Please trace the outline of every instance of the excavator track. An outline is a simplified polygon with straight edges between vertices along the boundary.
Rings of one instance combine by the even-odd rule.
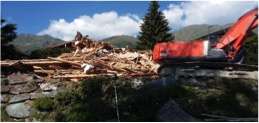
[[[231,78],[252,79],[257,80],[258,78],[258,69],[257,65],[237,64],[228,63],[224,62],[184,62],[180,63],[164,62],[160,67],[158,70],[159,75],[162,77],[169,76],[174,78],[189,77],[194,77],[192,78],[201,77],[212,77]]]
[[[213,69],[217,70],[215,69],[226,70],[234,70],[251,71],[256,71],[258,70],[258,66],[256,65],[241,64],[237,64],[224,62],[172,62],[168,61],[167,63],[166,61],[162,63],[160,68],[171,66],[169,67],[178,67],[187,68],[204,69]]]

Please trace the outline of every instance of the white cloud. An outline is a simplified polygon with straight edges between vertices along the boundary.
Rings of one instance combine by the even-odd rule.
[[[127,35],[136,36],[140,30],[139,27],[142,21],[139,16],[134,14],[119,15],[114,10],[109,12],[97,13],[92,16],[84,15],[74,19],[72,22],[69,22],[64,19],[55,20],[51,21],[49,27],[45,29],[38,33],[40,35],[47,34],[57,38],[60,38],[64,40],[72,40],[75,35],[76,31],[79,31],[90,36],[89,38],[100,39],[116,35]],[[257,6],[257,2],[253,1],[243,2],[245,1],[223,1],[215,0],[213,1],[185,2],[178,4],[171,4],[164,10],[162,10],[169,22],[170,27],[174,30],[176,30],[184,26],[195,24],[217,24],[222,25],[234,22],[236,20],[243,14],[247,11]]]
[[[90,38],[99,39],[105,38],[110,36],[119,35],[135,35],[137,34],[139,30],[139,26],[141,21],[137,15],[129,14],[123,16],[119,16],[116,12],[112,11],[108,12],[94,14],[92,17],[85,15],[81,16],[75,19],[71,22],[68,22],[64,19],[55,20],[51,21],[51,22],[48,28],[38,33],[40,35],[48,34],[54,37],[60,38],[67,41],[67,40],[71,40],[74,38],[76,31],[80,31],[82,34],[86,34],[90,36]]]
[[[222,25],[234,22],[236,20],[243,14],[247,11],[257,6],[257,2],[253,1],[226,1],[214,0],[212,1],[188,2],[183,2],[179,4],[170,4],[168,8],[164,10],[163,11],[163,12],[168,20],[170,25],[173,29],[178,29],[184,26],[195,24],[217,24]]]

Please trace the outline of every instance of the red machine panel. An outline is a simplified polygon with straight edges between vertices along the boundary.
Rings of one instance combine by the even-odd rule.
[[[172,58],[200,58],[205,56],[206,54],[207,56],[208,45],[207,41],[197,40],[195,41],[188,42],[184,41],[177,41],[171,42],[157,43],[154,48],[153,51],[153,60],[156,62],[158,62],[163,59]]]

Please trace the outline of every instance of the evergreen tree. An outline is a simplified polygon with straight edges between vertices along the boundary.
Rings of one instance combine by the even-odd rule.
[[[258,65],[258,35],[256,34],[254,34],[248,37],[247,38],[244,42],[245,42],[243,46],[244,46],[244,59],[243,63],[246,64]]]
[[[14,24],[7,24],[5,20],[3,19],[1,19],[1,45],[7,45],[7,43],[13,41],[11,40],[15,39],[16,35],[15,29],[16,31],[16,25]]]
[[[15,33],[16,27],[16,25],[15,24],[11,24],[7,23],[6,22],[4,19],[1,19],[1,59],[18,59],[27,57],[23,54],[17,51],[13,45],[12,45],[8,43],[12,41],[16,38],[16,31]]]
[[[173,39],[173,37],[171,33],[169,32],[170,30],[168,23],[164,15],[159,9],[159,5],[157,1],[151,1],[150,4],[148,11],[148,12],[145,16],[143,21],[145,22],[140,26],[141,30],[141,32],[139,32],[138,38],[140,41],[138,44],[137,48],[140,49],[152,49],[156,42],[169,41]]]

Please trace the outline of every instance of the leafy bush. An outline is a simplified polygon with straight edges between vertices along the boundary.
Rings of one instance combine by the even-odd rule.
[[[55,106],[55,113],[60,115],[56,115],[55,120],[58,121],[103,121],[114,118],[114,114],[115,109],[110,105],[108,101],[104,100],[103,100],[105,93],[103,89],[103,83],[109,82],[109,78],[108,80],[104,78],[95,78],[97,79],[92,79],[84,81],[81,82],[81,84],[80,88],[76,89],[74,89],[60,93],[54,98]]]
[[[193,115],[193,116],[200,117],[200,114],[205,113],[220,115],[223,115],[233,117],[248,117],[257,116],[258,112],[252,108],[250,107],[258,107],[257,104],[258,100],[257,99],[257,95],[252,89],[253,87],[257,87],[257,82],[256,80],[238,79],[219,79],[215,81],[214,85],[210,85],[205,88],[193,85],[181,85],[181,89],[182,87],[184,89],[183,94],[178,94],[182,96],[183,97],[175,98],[178,102],[183,108],[184,109]]]
[[[32,111],[32,112],[31,116],[38,121],[50,122],[54,122],[55,121],[54,116],[55,116],[55,112],[46,112]]]
[[[258,35],[254,35],[252,36],[247,38],[244,43],[245,56],[244,63],[249,64],[253,64],[257,65],[258,63]]]
[[[53,108],[54,103],[52,99],[48,97],[43,97],[45,98],[40,98],[35,100],[33,103],[33,107],[41,111],[49,111],[53,109],[54,107]]]

